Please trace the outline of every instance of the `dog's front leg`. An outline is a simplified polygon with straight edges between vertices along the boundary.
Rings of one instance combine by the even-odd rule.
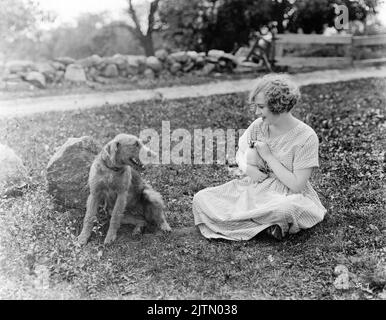
[[[127,201],[127,194],[125,191],[124,193],[118,194],[114,207],[113,211],[112,211],[110,223],[106,238],[105,237],[104,244],[107,244],[105,245],[112,243],[116,238],[118,229],[119,229]]]
[[[82,231],[78,238],[78,240],[79,244],[84,245],[87,243],[88,239],[90,236],[92,231],[93,223],[94,223],[98,208],[98,196],[91,193],[88,198],[87,201],[87,205],[86,214],[84,218]]]

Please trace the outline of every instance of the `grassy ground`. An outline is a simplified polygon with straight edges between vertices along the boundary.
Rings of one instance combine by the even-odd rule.
[[[108,248],[102,246],[107,227],[107,219],[101,215],[88,245],[82,249],[76,245],[76,237],[80,231],[83,213],[55,207],[45,191],[44,169],[55,148],[65,142],[68,137],[91,135],[103,144],[122,131],[138,134],[141,129],[151,126],[161,133],[161,120],[171,121],[171,130],[178,128],[246,128],[251,121],[247,113],[243,95],[225,95],[206,98],[159,102],[149,102],[107,107],[101,109],[37,115],[22,119],[4,120],[0,122],[0,143],[7,143],[24,159],[36,186],[21,197],[2,200],[0,206],[1,229],[0,264],[0,296],[10,298],[50,298],[181,299],[385,299],[386,269],[385,257],[386,231],[385,206],[385,129],[386,79],[368,79],[348,82],[302,87],[303,99],[294,114],[312,126],[320,137],[320,156],[321,168],[311,179],[328,211],[324,221],[313,228],[288,237],[279,242],[262,234],[247,242],[210,241],[201,237],[169,235],[148,236],[133,238],[128,227],[122,227],[116,244]],[[217,185],[232,179],[226,167],[218,165],[163,165],[147,169],[144,175],[163,196],[167,206],[167,217],[172,227],[177,228],[193,225],[191,202],[194,194],[202,188]],[[337,264],[344,264],[350,271],[350,288],[344,291],[336,289],[333,284],[336,277],[333,272]]]

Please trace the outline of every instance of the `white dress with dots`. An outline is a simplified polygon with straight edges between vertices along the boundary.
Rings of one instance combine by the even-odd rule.
[[[200,191],[193,198],[193,212],[195,224],[206,238],[222,238],[230,240],[249,240],[262,231],[272,225],[280,225],[283,237],[288,233],[296,233],[302,229],[310,228],[323,220],[326,211],[319,198],[309,181],[301,193],[294,193],[272,174],[261,183],[255,182],[248,176],[240,179],[235,179],[220,186],[207,188]],[[268,126],[259,118],[252,123],[239,140],[239,149],[236,157],[240,168],[245,166],[242,156],[249,146],[247,142],[249,139],[266,141],[274,157],[280,161],[287,169],[293,172],[292,170],[319,167],[318,151],[319,145],[318,137],[312,128],[300,121],[298,125],[285,134],[268,139]]]

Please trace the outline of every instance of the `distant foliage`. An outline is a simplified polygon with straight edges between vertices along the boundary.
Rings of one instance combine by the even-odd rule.
[[[335,9],[336,4],[345,4],[349,8],[349,20],[364,21],[369,14],[375,13],[380,0],[299,0],[295,1],[285,0],[165,0],[160,3],[159,15],[165,31],[165,36],[176,46],[182,49],[191,49],[201,51],[207,51],[211,49],[221,49],[229,52],[241,45],[248,45],[250,39],[254,32],[266,26],[274,26],[279,33],[288,32],[297,32],[301,29],[305,33],[323,33],[326,27],[334,27]]]
[[[294,5],[294,11],[288,18],[288,31],[293,32],[297,32],[300,27],[305,34],[313,33],[322,34],[326,27],[334,27],[335,11],[335,6],[338,4],[343,4],[347,6],[349,14],[349,21],[365,21],[367,16],[376,12],[376,8],[381,1],[377,0],[342,0],[338,1],[334,0],[297,0]]]
[[[96,54],[103,56],[111,56],[117,53],[126,54],[143,54],[143,51],[138,41],[128,30],[107,23],[103,14],[86,14],[78,18],[76,26],[68,25],[63,25],[45,32],[43,36],[37,41],[33,39],[29,39],[25,36],[19,37],[15,43],[14,58],[23,58],[27,57],[34,60],[45,59],[51,59],[62,56],[68,56],[77,59],[84,58]]]
[[[206,52],[212,49],[219,49],[228,52],[236,51],[240,46],[249,46],[254,33],[267,26],[275,28],[279,33],[288,32],[321,33],[328,27],[334,27],[335,5],[344,4],[348,6],[351,25],[365,21],[367,16],[375,13],[381,0],[213,0],[164,0],[143,2],[142,7],[138,3],[131,9],[128,5],[128,20],[110,22],[104,13],[82,15],[77,21],[77,25],[63,25],[48,31],[38,30],[38,24],[43,19],[53,19],[40,11],[34,0],[0,0],[0,61],[3,56],[15,59],[31,59],[35,60],[50,59],[60,56],[68,56],[78,59],[95,54],[102,56],[111,56],[117,53],[126,54],[140,54],[153,55],[159,47],[169,47],[176,49],[202,51]],[[367,25],[366,30],[360,31],[352,28],[353,33],[362,32],[366,34],[376,33],[379,28],[373,30]],[[134,16],[139,20],[137,26],[133,21]]]
[[[13,0],[1,0],[0,5],[0,39],[5,42],[12,43],[20,34],[28,32],[31,33],[36,30],[36,24],[39,12],[36,6],[33,1]]]
[[[30,41],[35,41],[39,38],[38,22],[43,20],[50,19],[49,15],[43,13],[38,7],[34,1],[30,0],[0,0],[0,60],[6,60],[15,48],[15,45],[18,39],[23,38]]]

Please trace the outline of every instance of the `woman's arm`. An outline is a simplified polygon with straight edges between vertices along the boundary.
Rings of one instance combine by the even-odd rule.
[[[300,193],[304,188],[312,173],[313,168],[300,169],[293,172],[290,171],[285,167],[271,154],[265,158],[267,163],[274,173],[278,179],[292,191],[296,193]]]
[[[292,172],[282,165],[272,154],[266,142],[260,141],[255,141],[255,147],[260,155],[267,163],[277,178],[292,191],[296,193],[300,193],[304,188],[306,184],[312,173],[313,167],[308,168],[295,170]]]

